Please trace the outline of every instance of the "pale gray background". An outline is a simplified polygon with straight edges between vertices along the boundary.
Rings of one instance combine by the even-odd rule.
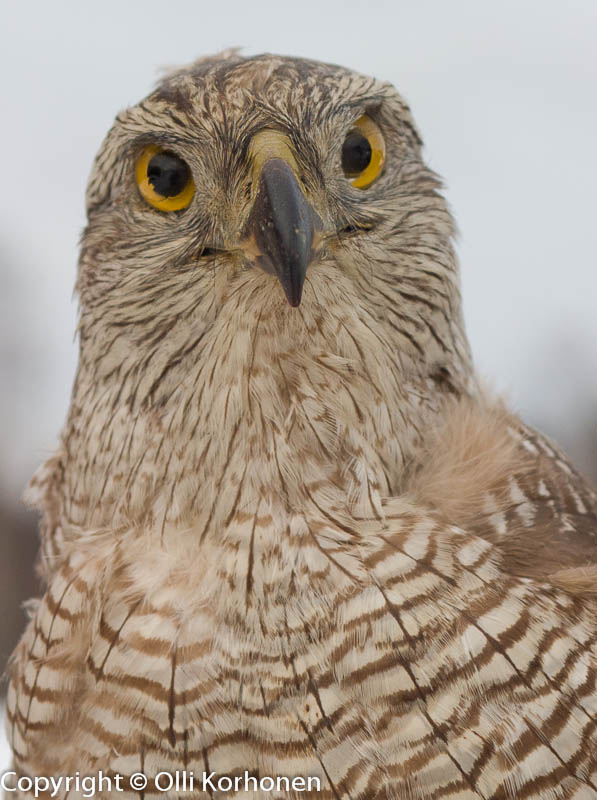
[[[301,0],[274,3],[264,0],[192,2],[39,2],[3,4],[0,56],[2,94],[0,224],[0,511],[4,517],[0,579],[15,592],[2,601],[4,616],[18,618],[18,591],[28,592],[27,569],[35,543],[29,520],[15,519],[15,501],[36,465],[51,452],[67,406],[76,355],[73,339],[77,308],[71,297],[83,211],[84,185],[95,153],[116,112],[149,92],[161,66],[179,64],[226,47],[240,45],[248,54],[267,50],[337,62],[394,81],[409,102],[424,137],[428,161],[445,178],[447,194],[461,230],[459,245],[467,326],[478,368],[524,417],[558,439],[586,472],[597,475],[597,238],[595,186],[597,178],[597,0],[491,0],[396,0],[392,2]],[[0,655],[11,646],[12,630],[0,642]]]

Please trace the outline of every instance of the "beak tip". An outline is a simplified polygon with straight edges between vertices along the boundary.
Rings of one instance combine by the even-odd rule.
[[[294,308],[298,307],[301,303],[304,285],[306,266],[296,264],[294,269],[282,272],[278,276],[289,305]]]
[[[294,308],[300,306],[303,288],[302,282],[288,285],[281,281],[283,290],[289,305]]]

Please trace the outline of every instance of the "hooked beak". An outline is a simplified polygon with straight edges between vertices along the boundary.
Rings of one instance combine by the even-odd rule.
[[[296,177],[294,158],[288,146],[286,137],[275,131],[265,131],[256,136],[254,164],[254,202],[247,221],[245,247],[263,270],[278,277],[290,305],[297,308],[300,304],[307,268],[315,253],[317,242],[317,234],[321,227],[321,222],[303,194]]]

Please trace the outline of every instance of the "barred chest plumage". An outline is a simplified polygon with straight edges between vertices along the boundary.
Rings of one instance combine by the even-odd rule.
[[[10,704],[17,769],[34,763],[36,774],[74,774],[83,762],[89,771],[124,775],[124,784],[135,773],[181,772],[219,776],[309,777],[320,780],[321,791],[257,791],[254,797],[454,797],[543,797],[536,772],[561,772],[562,786],[582,792],[561,797],[592,797],[591,790],[564,769],[559,754],[541,742],[540,732],[556,717],[578,749],[577,770],[582,771],[584,740],[596,710],[595,673],[583,653],[595,632],[573,598],[557,592],[542,594],[532,582],[503,575],[495,549],[487,541],[446,527],[402,499],[383,503],[383,519],[360,520],[358,537],[319,516],[288,517],[288,525],[273,536],[271,514],[237,514],[218,544],[208,543],[184,562],[175,549],[188,539],[188,531],[170,532],[169,546],[152,552],[133,531],[116,553],[103,555],[97,544],[70,557],[54,579],[21,647],[29,653],[14,681]],[[243,791],[219,792],[195,782],[191,796],[246,796]],[[553,677],[564,675],[571,692],[563,696]],[[160,796],[189,796],[175,787]],[[527,788],[510,795],[507,785]]]

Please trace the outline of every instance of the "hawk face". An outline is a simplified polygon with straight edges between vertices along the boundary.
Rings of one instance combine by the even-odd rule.
[[[336,66],[268,55],[249,58],[227,55],[199,61],[169,76],[140,104],[119,114],[96,159],[87,190],[88,223],[83,239],[79,272],[81,358],[70,417],[80,427],[84,450],[97,465],[116,439],[154,442],[153,423],[175,432],[172,415],[184,417],[185,437],[162,448],[160,458],[187,448],[198,427],[212,426],[214,434],[231,426],[231,414],[240,420],[263,410],[277,430],[287,423],[289,409],[308,395],[326,395],[317,418],[337,435],[346,414],[381,418],[395,435],[436,379],[452,388],[469,380],[470,362],[461,322],[458,280],[451,240],[453,225],[435,176],[424,165],[420,152],[421,142],[405,103],[391,86]],[[103,405],[106,422],[85,414],[90,393]],[[124,448],[130,471],[137,459],[130,444]],[[406,447],[404,442],[393,445],[392,460]],[[360,380],[363,397],[355,401],[354,388]],[[203,422],[189,423],[194,409]],[[102,469],[115,460],[106,453]]]
[[[297,336],[313,342],[313,332],[305,337],[307,319],[318,313],[330,319],[358,314],[398,353],[427,361],[454,345],[449,323],[458,314],[459,298],[450,238],[454,229],[435,176],[422,164],[421,142],[405,103],[391,86],[335,66],[271,56],[244,59],[230,56],[198,62],[166,78],[154,93],[138,105],[119,115],[96,160],[88,188],[89,225],[85,233],[78,285],[82,310],[82,332],[105,339],[117,327],[127,357],[149,342],[163,342],[186,326],[189,336],[205,336],[223,314],[233,322],[270,314]],[[189,348],[188,358],[196,359],[199,346]]]

